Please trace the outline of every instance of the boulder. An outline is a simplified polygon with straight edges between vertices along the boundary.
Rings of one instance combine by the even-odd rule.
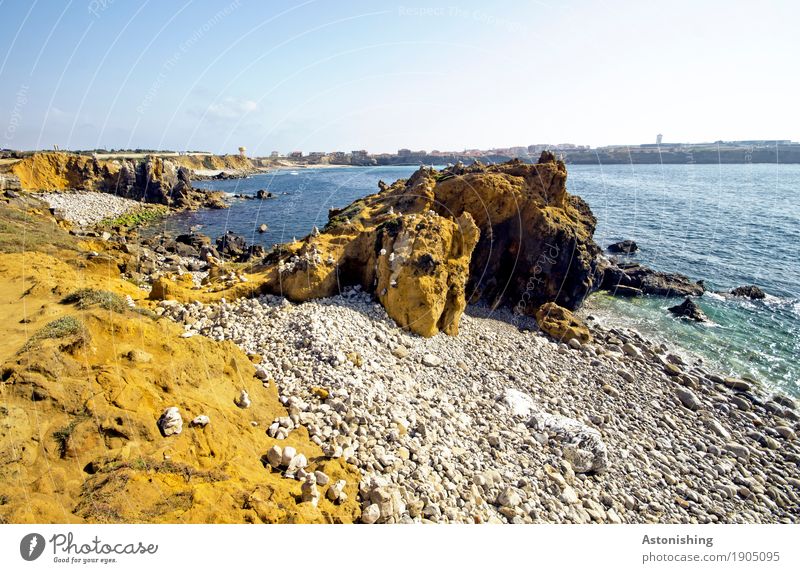
[[[755,285],[748,285],[744,286],[737,287],[731,290],[730,293],[735,296],[748,298],[754,300],[758,300],[766,298],[766,293],[762,289]]]
[[[536,320],[541,330],[557,340],[567,342],[572,339],[576,339],[583,343],[591,341],[591,336],[588,329],[584,323],[568,310],[554,303],[546,303],[540,307],[536,313]]]
[[[638,246],[635,241],[631,240],[625,240],[610,244],[607,248],[608,251],[614,253],[620,253],[629,254],[638,251]]]
[[[167,437],[180,434],[182,431],[183,420],[178,408],[176,407],[170,407],[164,410],[157,423],[162,436]]]
[[[19,178],[15,176],[6,174],[0,174],[0,190],[5,192],[5,195],[10,198],[15,198],[16,192],[21,190],[21,183]]]
[[[684,301],[680,304],[675,306],[669,307],[670,312],[679,317],[701,322],[707,321],[707,317],[697,303],[690,297],[686,297]]]
[[[200,233],[193,232],[186,234],[181,234],[175,237],[175,242],[191,246],[199,251],[203,247],[211,244],[211,239],[207,236]]]
[[[247,252],[247,243],[244,237],[236,234],[231,231],[227,231],[224,235],[220,236],[216,241],[217,251],[224,257],[231,259],[237,259],[244,256]]]

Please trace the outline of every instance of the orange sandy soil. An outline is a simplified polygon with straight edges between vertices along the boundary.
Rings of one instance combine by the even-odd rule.
[[[129,309],[108,310],[94,304],[82,309],[61,299],[80,288],[99,289],[134,298],[139,309],[153,308],[144,291],[120,278],[115,251],[106,251],[104,242],[80,242],[25,199],[0,203],[0,451],[0,523],[136,522],[157,523],[241,523],[245,522],[348,523],[358,520],[361,511],[356,501],[359,473],[341,460],[327,460],[301,427],[280,443],[264,433],[275,417],[287,415],[273,382],[267,389],[254,376],[253,360],[230,342],[215,342],[203,337],[181,338],[182,329],[171,321]],[[268,449],[274,444],[293,446],[308,457],[311,470],[322,469],[333,481],[346,479],[348,499],[343,505],[332,505],[323,495],[318,507],[300,501],[300,482],[284,478],[262,461]],[[164,408],[177,405],[184,419],[182,434],[163,438],[156,423]],[[253,403],[249,409],[239,409],[233,401],[246,388]],[[191,427],[190,420],[204,413],[212,422],[204,428]],[[72,329],[55,329],[51,321],[70,316]],[[100,252],[99,257],[87,258],[88,249]]]

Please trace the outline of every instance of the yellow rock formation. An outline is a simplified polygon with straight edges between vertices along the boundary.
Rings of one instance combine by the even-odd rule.
[[[439,172],[422,168],[408,180],[400,180],[389,186],[381,184],[381,192],[361,199],[340,210],[332,210],[326,229],[284,246],[268,260],[264,290],[298,301],[334,295],[344,286],[358,285],[376,295],[390,316],[400,325],[427,337],[442,331],[454,335],[467,301],[482,299],[494,305],[504,304],[531,315],[541,304],[552,301],[569,308],[576,308],[593,286],[594,261],[598,250],[592,239],[595,220],[585,202],[566,193],[566,167],[546,152],[535,166],[515,161],[500,165],[449,168]]]
[[[591,341],[591,335],[585,324],[568,310],[554,303],[547,303],[539,307],[535,316],[538,324],[542,331],[555,338],[561,341],[566,342],[573,338],[578,339],[582,344]]]

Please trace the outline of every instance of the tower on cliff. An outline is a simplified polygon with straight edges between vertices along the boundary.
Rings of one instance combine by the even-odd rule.
[[[242,146],[238,148],[239,153],[241,157],[245,157],[246,155],[246,148],[243,146]]]

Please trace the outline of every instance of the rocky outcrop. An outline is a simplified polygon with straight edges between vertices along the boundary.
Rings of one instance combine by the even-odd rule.
[[[668,309],[671,313],[679,317],[701,322],[707,321],[707,317],[697,303],[691,297],[686,297],[684,301],[681,304],[673,306]]]
[[[653,270],[638,263],[625,263],[603,258],[597,265],[600,289],[624,296],[634,296],[640,294],[648,294],[660,296],[701,296],[705,290],[701,282],[695,282],[684,275],[673,273],[665,273]]]
[[[268,258],[268,276],[263,290],[300,301],[336,294],[343,286],[358,285],[375,294],[390,315],[401,325],[427,337],[441,330],[454,335],[467,300],[484,300],[493,305],[514,306],[518,311],[531,314],[542,304],[553,301],[568,309],[575,309],[594,286],[594,260],[600,249],[591,240],[596,221],[585,202],[566,193],[566,167],[551,154],[545,152],[536,166],[514,161],[500,165],[457,165],[438,172],[423,167],[408,179],[381,186],[381,192],[359,200],[344,209],[332,210],[324,230],[282,247]]]
[[[301,301],[333,295],[344,285],[358,285],[375,293],[391,317],[402,326],[425,336],[431,336],[440,331],[457,334],[458,321],[466,305],[466,285],[469,274],[469,260],[480,233],[468,212],[453,220],[428,211],[421,215],[381,212],[355,223],[346,224],[330,233],[313,233],[302,241],[288,245],[291,255],[279,256],[269,271],[264,288],[271,292],[280,292],[292,300]]]
[[[222,258],[236,262],[245,262],[262,259],[266,253],[262,246],[255,244],[248,245],[245,238],[230,231],[216,239],[217,249]]]
[[[762,289],[755,285],[747,285],[734,288],[729,292],[734,296],[748,298],[752,300],[760,300],[766,298],[766,294]]]
[[[194,189],[191,185],[189,170],[161,157],[149,156],[141,160],[100,160],[91,156],[57,152],[35,153],[13,164],[10,169],[12,175],[18,179],[22,188],[29,191],[85,190],[111,193],[122,197],[184,209],[192,209],[201,207],[222,208],[226,206],[220,192],[210,192]]]
[[[13,175],[8,175],[0,174],[0,191],[6,192],[7,191],[16,192],[21,190],[21,184],[19,178]]]

